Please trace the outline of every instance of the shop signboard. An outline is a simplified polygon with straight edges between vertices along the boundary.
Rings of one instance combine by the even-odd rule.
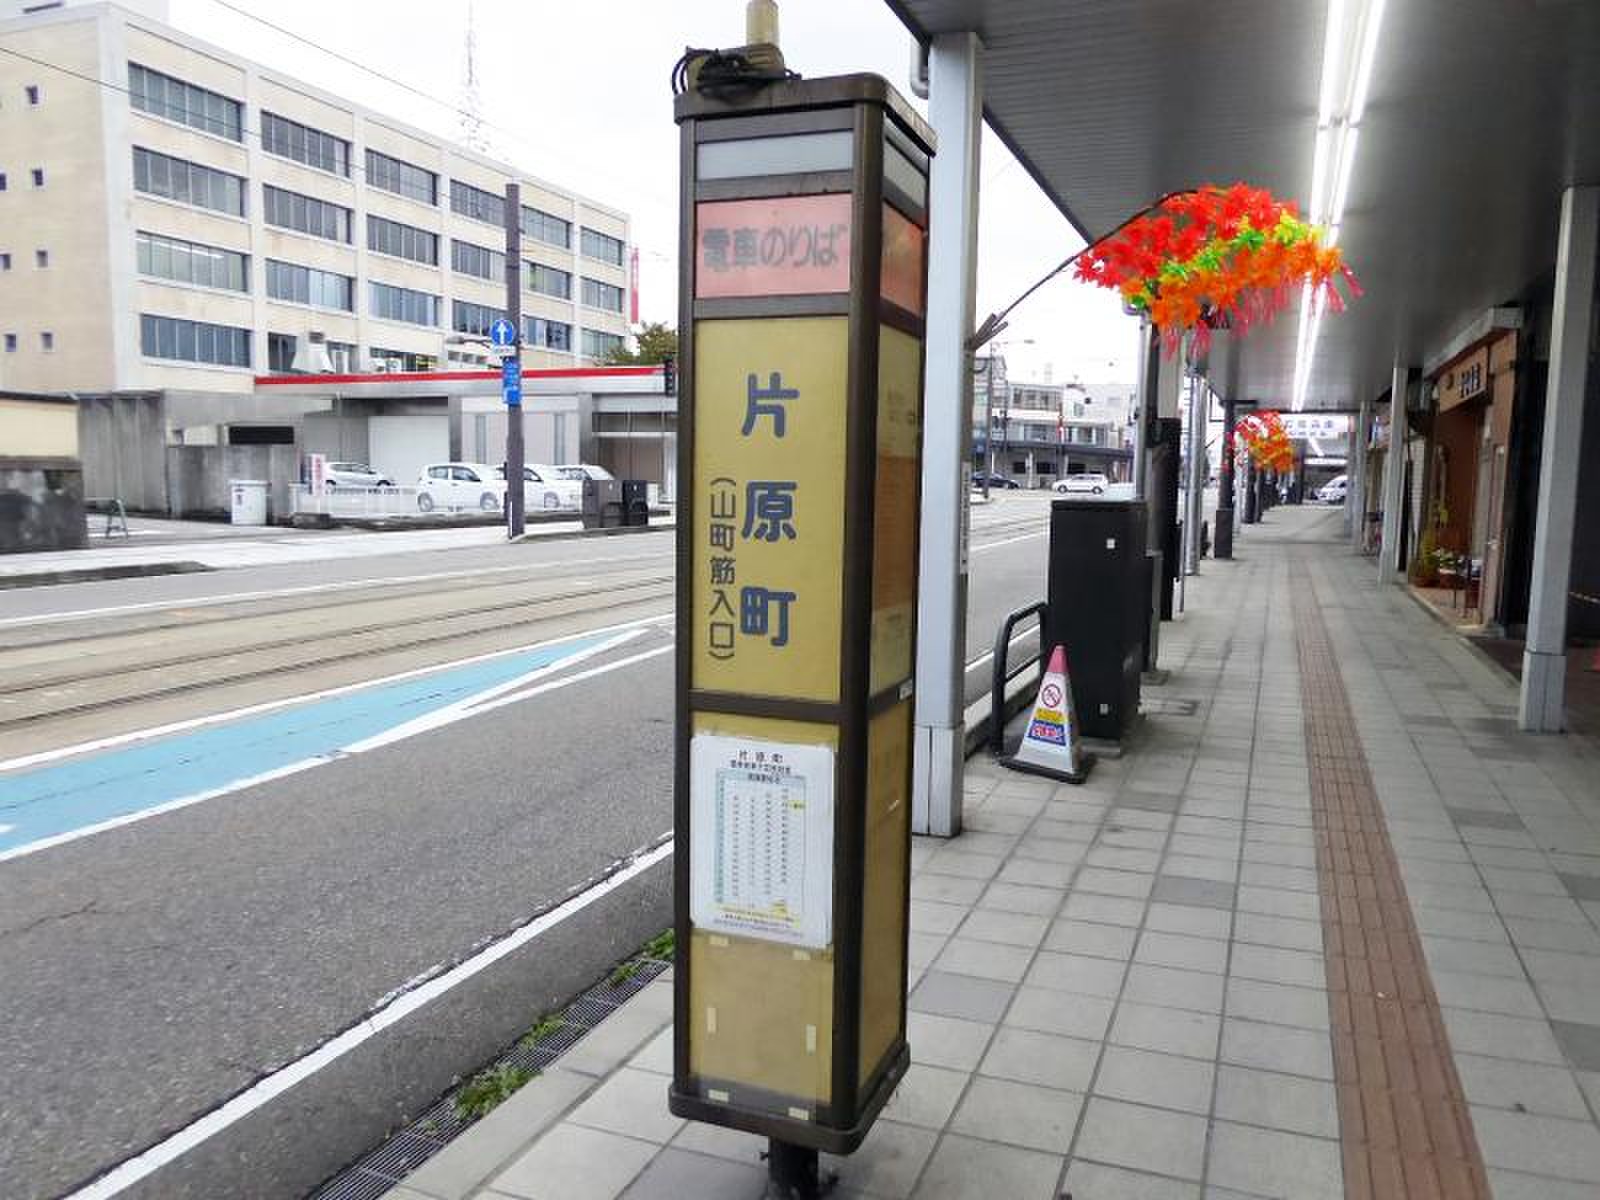
[[[911,739],[930,131],[881,78],[854,76],[774,84],[755,105],[690,92],[676,103],[682,139],[680,474],[688,482],[678,524],[678,670],[675,789],[677,942],[672,1110],[679,1115],[753,1132],[789,1146],[847,1154],[858,1146],[910,1062],[905,1036]]]

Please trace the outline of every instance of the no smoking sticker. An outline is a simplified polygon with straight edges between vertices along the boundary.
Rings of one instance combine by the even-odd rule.
[[[1041,690],[1039,698],[1042,705],[1051,709],[1059,707],[1063,699],[1062,689],[1054,683],[1047,683]]]

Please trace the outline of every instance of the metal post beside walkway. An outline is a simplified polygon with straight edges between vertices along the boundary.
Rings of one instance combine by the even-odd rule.
[[[1600,241],[1600,186],[1566,188],[1562,203],[1538,499],[1534,539],[1531,589],[1518,715],[1519,729],[1535,732],[1559,732],[1565,727],[1566,627],[1576,517],[1583,416],[1587,390],[1593,320],[1597,245]]]
[[[969,503],[968,473],[972,375],[967,341],[974,327],[979,165],[982,106],[981,43],[973,32],[935,36],[929,50],[930,97],[929,116],[940,146],[930,171],[930,208],[939,214],[929,236],[925,403],[914,737],[912,832],[947,837],[960,833],[964,759],[964,681]]]

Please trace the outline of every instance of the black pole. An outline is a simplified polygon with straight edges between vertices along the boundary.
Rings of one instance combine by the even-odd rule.
[[[514,339],[510,348],[510,361],[514,362],[520,388],[522,330],[520,232],[520,184],[509,182],[505,194],[505,247],[506,315],[514,330]],[[519,389],[516,402],[506,404],[507,429],[506,442],[506,511],[508,538],[519,538],[525,531],[524,433]]]
[[[1241,516],[1241,524],[1253,524],[1259,520],[1258,496],[1256,482],[1260,470],[1255,466],[1253,458],[1247,458],[1245,470],[1244,493],[1243,501],[1244,507]]]
[[[1220,560],[1232,559],[1235,473],[1234,456],[1235,405],[1231,399],[1223,398],[1223,422],[1222,451],[1218,474],[1218,496],[1215,514],[1215,531],[1213,537],[1213,557]]]
[[[800,1146],[774,1139],[769,1139],[767,1200],[817,1200],[826,1190],[819,1174],[818,1153],[815,1149]]]

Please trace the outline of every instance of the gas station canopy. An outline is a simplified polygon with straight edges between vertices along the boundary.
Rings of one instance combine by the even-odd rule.
[[[1342,314],[1329,314],[1307,354],[1297,305],[1244,340],[1221,336],[1212,355],[1213,383],[1228,397],[1287,409],[1296,405],[1297,361],[1304,365],[1303,407],[1346,410],[1385,391],[1395,361],[1417,366],[1437,356],[1457,333],[1553,268],[1562,188],[1600,181],[1600,4],[1583,0],[1111,0],[886,0],[917,38],[972,30],[983,41],[983,110],[991,127],[1085,239],[1099,237],[1164,192],[1242,180],[1299,201],[1303,211],[1339,226],[1339,243],[1366,294]]]

